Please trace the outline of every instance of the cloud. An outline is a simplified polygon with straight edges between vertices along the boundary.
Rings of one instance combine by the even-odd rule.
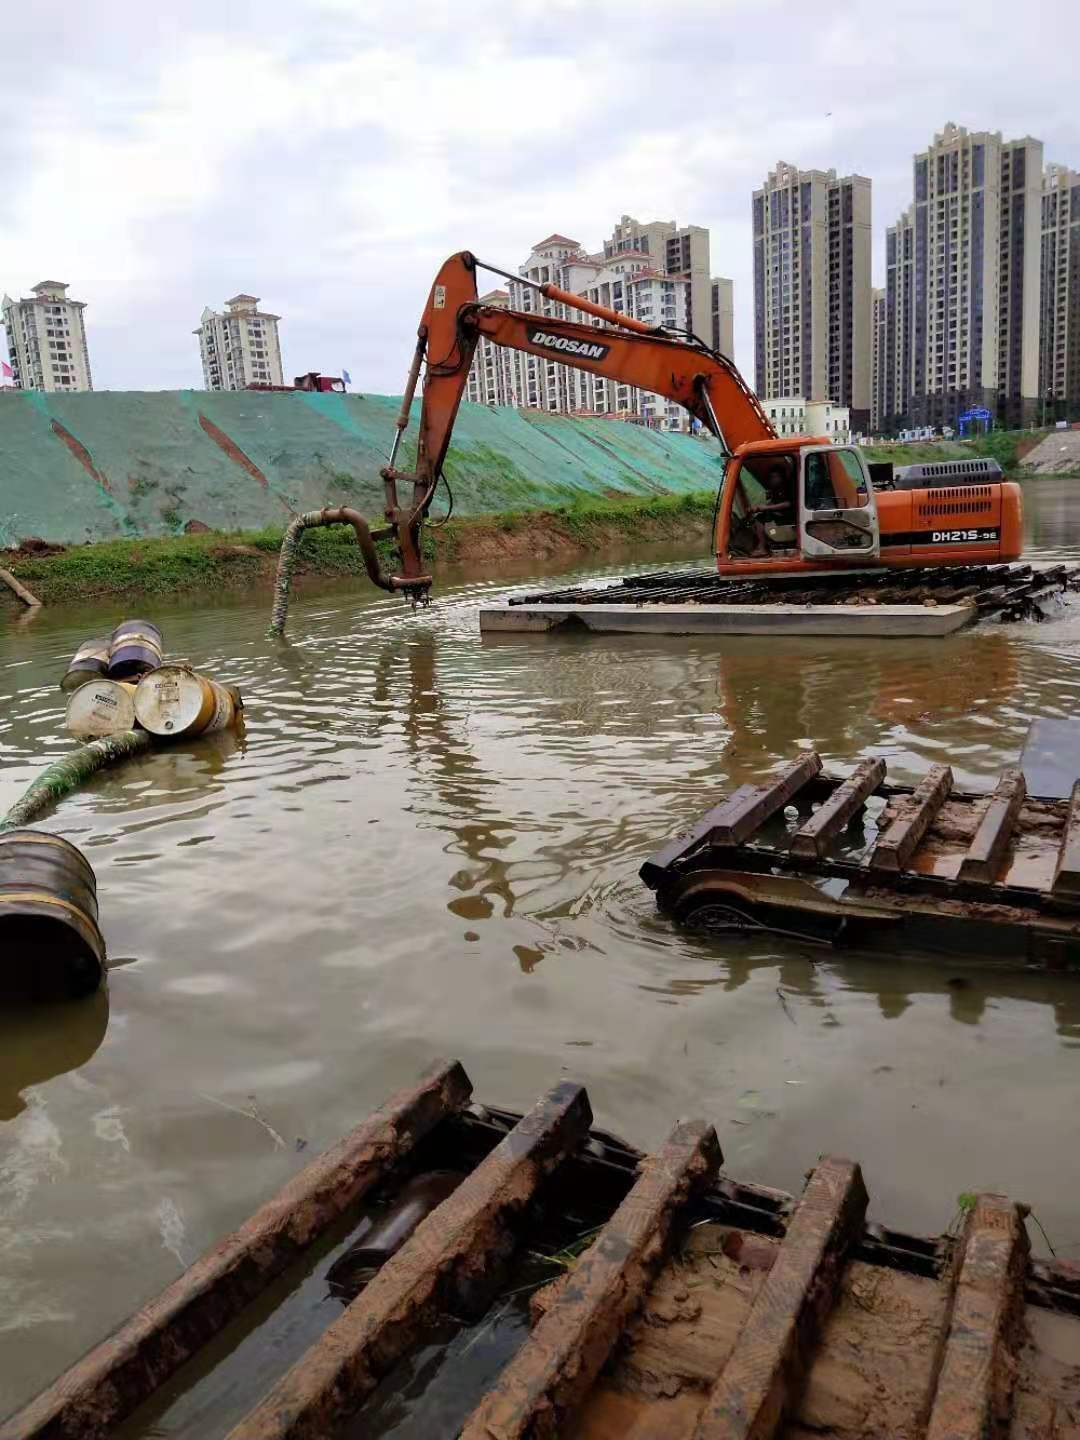
[[[47,0],[6,19],[0,70],[7,122],[0,132],[0,288],[22,293],[43,276],[64,279],[84,301],[96,384],[116,388],[164,388],[202,383],[193,330],[203,309],[244,288],[281,316],[286,371],[349,368],[361,388],[399,389],[430,277],[448,252],[466,247],[511,269],[525,259],[532,241],[556,229],[597,247],[622,213],[710,226],[714,272],[735,278],[738,361],[752,375],[750,192],[779,160],[870,175],[874,182],[875,245],[910,197],[911,158],[947,120],[1045,139],[1047,156],[1080,166],[1080,114],[1067,100],[1080,26],[1071,2],[1048,0],[1029,16],[996,0],[947,11],[922,1],[895,14],[862,0],[846,6],[685,0],[675,10],[636,0],[478,0],[474,3],[305,0],[213,5],[200,0],[156,12],[119,0],[84,9]]]

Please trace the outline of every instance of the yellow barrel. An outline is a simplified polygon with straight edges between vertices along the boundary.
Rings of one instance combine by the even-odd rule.
[[[135,699],[135,684],[104,678],[91,681],[81,686],[71,696],[67,704],[66,729],[75,736],[87,739],[110,735],[133,729],[136,724]]]
[[[239,692],[231,687],[226,687],[184,666],[170,665],[161,667],[142,678],[136,690],[134,708],[139,723],[152,734],[171,738],[188,737],[236,728],[243,706]]]
[[[162,638],[160,630],[150,622],[139,619],[124,621],[114,629],[110,638],[109,661],[109,678],[124,680],[129,679],[135,680],[160,666],[162,659]]]
[[[105,675],[109,664],[109,648],[110,642],[107,637],[85,641],[77,650],[60,682],[60,688],[64,691],[71,691],[88,682]]]
[[[92,868],[79,850],[61,837],[34,830],[0,831],[0,995],[24,998],[74,998],[92,993],[99,986],[105,967],[105,945],[98,926],[96,882]]]

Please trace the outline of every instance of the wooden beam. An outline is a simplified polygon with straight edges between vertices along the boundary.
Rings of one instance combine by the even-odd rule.
[[[703,843],[729,848],[744,843],[771,815],[784,806],[808,783],[821,773],[821,757],[815,752],[809,752],[785,766],[772,777],[761,784],[741,786],[719,805],[708,812],[685,835],[678,837],[647,860],[640,869],[640,877],[649,888],[657,888],[670,866]]]
[[[420,1339],[448,1308],[453,1314],[482,1308],[499,1282],[501,1264],[514,1250],[514,1234],[538,1186],[586,1136],[592,1117],[584,1087],[564,1081],[540,1101],[441,1205],[419,1225],[413,1235],[259,1405],[230,1432],[228,1440],[323,1440],[337,1433],[413,1343]]]
[[[947,1328],[944,1334],[925,1440],[1008,1440],[1018,1352],[1023,1340],[1024,1281],[1030,1247],[1019,1208],[999,1195],[981,1195],[968,1216],[953,1274],[954,1291]]]
[[[1080,896],[1080,779],[1074,783],[1070,799],[1050,894],[1056,898],[1061,897],[1072,900]]]
[[[879,757],[862,761],[852,774],[835,789],[832,794],[799,828],[792,839],[790,849],[793,854],[806,858],[819,858],[824,855],[832,839],[844,829],[869,796],[883,782],[886,772],[886,762]]]
[[[785,1238],[729,1358],[708,1399],[694,1431],[694,1440],[772,1440],[798,1401],[812,1345],[834,1303],[848,1253],[861,1233],[868,1199],[858,1165],[844,1159],[826,1158],[815,1169],[790,1221]]]
[[[32,609],[42,608],[42,602],[31,592],[8,570],[0,568],[0,580],[28,607]]]
[[[554,1303],[465,1424],[460,1440],[534,1440],[562,1435],[666,1259],[675,1219],[695,1193],[715,1177],[722,1159],[714,1129],[701,1120],[678,1124],[662,1151],[644,1161],[639,1179],[589,1250],[581,1258]]]
[[[0,1440],[101,1440],[202,1347],[353,1202],[366,1192],[443,1118],[464,1108],[471,1095],[471,1083],[458,1061],[441,1061],[428,1070],[420,1082],[399,1092],[330,1149],[311,1162],[239,1228],[196,1261],[177,1280],[0,1427]]]
[[[993,883],[1010,840],[1027,793],[1024,775],[1020,769],[1008,766],[1002,772],[992,798],[961,864],[958,876],[959,880]]]
[[[953,780],[952,771],[948,765],[933,765],[914,791],[908,808],[888,826],[885,832],[878,840],[870,859],[870,868],[877,870],[897,873],[904,870],[951,791]]]

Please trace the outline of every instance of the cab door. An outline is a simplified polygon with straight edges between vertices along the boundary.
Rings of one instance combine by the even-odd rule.
[[[812,562],[845,562],[863,564],[880,558],[880,536],[875,498],[864,459],[856,449],[826,444],[804,448],[801,453],[799,511],[799,543],[803,559]]]

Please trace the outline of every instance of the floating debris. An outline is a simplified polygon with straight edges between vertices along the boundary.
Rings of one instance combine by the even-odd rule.
[[[4,996],[37,999],[79,998],[97,990],[104,972],[105,946],[98,924],[96,880],[89,862],[75,846],[58,836],[32,830],[14,829],[0,832],[0,991]]]

